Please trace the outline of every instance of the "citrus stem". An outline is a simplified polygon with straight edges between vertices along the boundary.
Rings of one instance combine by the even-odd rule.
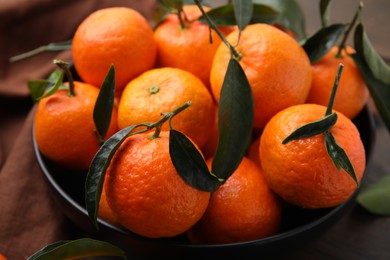
[[[327,108],[325,115],[326,116],[331,114],[337,90],[341,76],[344,66],[342,63],[340,63],[338,69],[334,83],[331,94]]]
[[[363,2],[360,2],[357,10],[354,16],[352,21],[349,25],[345,33],[341,42],[338,47],[338,52],[336,53],[336,57],[341,58],[342,58],[342,50],[345,49],[347,40],[351,31],[356,23],[357,19],[360,17],[361,11],[363,7]]]
[[[142,132],[147,131],[153,128],[155,128],[155,131],[151,138],[151,139],[158,138],[161,131],[162,125],[162,124],[168,120],[171,129],[172,129],[171,120],[173,117],[190,106],[193,103],[190,101],[188,101],[184,103],[184,104],[170,112],[161,114],[163,117],[159,120],[153,123],[147,125],[146,129],[140,132]]]
[[[207,21],[209,25],[217,34],[220,38],[225,44],[228,47],[232,58],[238,61],[240,60],[241,56],[241,54],[230,44],[222,33],[215,24],[210,18],[204,10],[202,6],[201,1],[197,0],[194,0],[194,1],[199,8],[203,15]]]
[[[69,85],[69,96],[75,96],[74,87],[74,80],[71,72],[70,71],[69,67],[69,63],[61,60],[56,59],[52,62],[55,64],[64,71],[67,77]]]
[[[186,28],[187,28],[186,22],[184,22],[188,20],[186,19],[183,20],[183,18],[182,13],[184,16],[185,17],[186,17],[182,7],[178,9],[177,10],[177,15],[179,20],[180,26],[180,30],[182,30]]]

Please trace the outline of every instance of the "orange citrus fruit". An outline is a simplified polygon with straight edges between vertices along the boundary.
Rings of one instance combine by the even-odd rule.
[[[369,96],[369,91],[354,61],[350,55],[356,51],[351,47],[347,46],[347,48],[342,50],[341,57],[335,56],[338,52],[338,47],[334,46],[327,54],[318,61],[312,64],[312,85],[307,99],[307,103],[314,103],[327,106],[333,86],[333,84],[337,69],[340,63],[344,64],[344,68],[341,76],[336,95],[333,107],[336,110],[341,112],[348,117],[352,119],[359,114],[368,100]]]
[[[92,13],[83,20],[78,27],[74,35],[72,43],[72,55],[75,67],[82,80],[93,85],[97,86],[101,85],[111,64],[114,64],[116,71],[116,85],[118,92],[133,78],[154,66],[156,58],[156,45],[153,39],[153,31],[149,23],[140,13],[133,9],[125,7],[111,7],[98,10]]]
[[[181,25],[177,14],[170,14],[162,23],[158,25],[154,32],[154,38],[157,45],[157,66],[162,67],[174,67],[189,71],[201,79],[206,86],[209,86],[209,78],[212,61],[216,50],[222,41],[212,29],[211,33],[208,25],[197,20],[202,14],[197,5],[184,5],[182,19],[184,26]],[[222,32],[226,34],[231,31],[233,27],[229,26],[220,27]],[[203,7],[205,11],[210,9],[207,7]],[[212,41],[209,40],[211,36]]]
[[[158,138],[152,138],[150,132],[130,136],[124,141],[114,155],[107,171],[105,186],[107,201],[120,224],[131,231],[143,236],[152,238],[176,236],[186,231],[200,219],[209,204],[210,193],[198,190],[189,185],[180,177],[171,161],[169,151],[169,132],[163,130]]]
[[[118,127],[121,129],[131,125],[135,125],[146,122],[154,122],[160,119],[162,113],[172,111],[188,101],[192,101],[192,105],[184,111],[173,118],[172,124],[175,129],[184,133],[190,138],[200,147],[204,145],[209,137],[214,123],[214,105],[212,97],[206,86],[202,82],[202,81],[191,73],[180,69],[179,68],[155,68],[144,73],[130,82],[125,88],[120,99],[118,109]],[[164,124],[162,130],[168,130],[170,125]]]
[[[260,167],[261,167],[260,156],[259,158],[259,153],[260,137],[256,137],[251,143],[248,149],[247,154],[248,158],[249,158],[254,162]]]
[[[215,153],[218,145],[218,134],[219,136],[218,129],[218,108],[217,104],[214,105],[215,109],[214,124],[210,130],[210,135],[206,142],[202,147],[201,149],[204,157],[207,159],[208,159],[214,156]]]
[[[276,234],[279,230],[281,219],[281,205],[277,196],[271,190],[268,186],[262,171],[256,164],[245,156],[236,170],[223,185],[212,194],[211,199],[206,211],[200,221],[195,224],[187,233],[191,242],[197,244],[201,243],[210,244],[215,244],[241,242],[263,238]],[[209,159],[207,164],[212,165]]]
[[[68,90],[63,89],[58,91],[52,95],[40,100],[37,106],[35,117],[34,128],[36,143],[41,153],[46,157],[56,163],[67,168],[81,170],[87,170],[94,156],[101,146],[95,132],[96,127],[94,122],[93,115],[94,108],[99,92],[97,87],[81,82],[75,81],[74,85],[75,96],[68,96]],[[117,112],[114,107],[112,114],[110,126],[107,132],[106,139],[112,135],[117,131]]]
[[[105,185],[103,185],[103,189],[102,190],[100,199],[99,204],[98,212],[98,216],[102,219],[112,224],[117,224],[117,221],[115,215],[108,204],[106,196],[105,187]]]
[[[289,203],[305,208],[326,208],[336,206],[347,200],[358,187],[355,182],[344,169],[338,170],[327,153],[324,142],[324,135],[320,134],[315,136],[292,141],[282,145],[282,141],[296,129],[305,124],[324,117],[326,106],[314,104],[302,104],[300,105],[292,106],[278,113],[268,122],[261,136],[260,145],[260,161],[268,183],[272,190]],[[352,121],[341,113],[338,112],[338,120],[330,131],[339,145],[343,148],[352,164],[358,180],[362,178],[366,163],[365,150],[358,130]]]
[[[235,48],[241,55],[239,61],[248,79],[252,90],[254,101],[254,128],[262,128],[274,114],[287,107],[305,102],[311,85],[311,70],[310,61],[305,51],[293,38],[277,28],[271,25],[265,24],[249,24],[242,32],[238,44]],[[228,62],[231,57],[229,49],[225,44],[220,44],[215,54],[212,65],[210,77],[211,89],[216,100],[219,101],[222,86],[226,72]],[[234,46],[238,40],[238,29],[227,35],[227,40]]]

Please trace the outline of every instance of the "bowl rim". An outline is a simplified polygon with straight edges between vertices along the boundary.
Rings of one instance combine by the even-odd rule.
[[[270,243],[279,242],[286,239],[290,239],[298,235],[303,235],[314,229],[333,217],[337,216],[341,211],[352,203],[360,188],[357,188],[354,192],[346,201],[339,205],[328,209],[329,211],[320,217],[307,223],[273,235],[264,238],[241,242],[218,244],[192,244],[188,242],[184,242],[173,240],[169,238],[158,238],[156,239],[144,237],[125,229],[112,224],[98,217],[97,220],[99,225],[106,229],[110,229],[121,234],[138,240],[149,241],[157,241],[162,245],[168,245],[189,248],[206,248],[210,249],[225,248],[246,247],[270,244]],[[35,138],[34,121],[33,119],[32,128],[32,135],[33,149],[38,163],[45,178],[55,191],[70,205],[76,208],[76,210],[88,218],[89,218],[86,208],[79,204],[73,197],[63,190],[60,184],[56,180],[48,168],[45,161],[46,160],[39,150]],[[366,151],[366,159],[369,164],[370,158],[376,140],[375,129],[375,122],[373,114],[367,105],[363,109],[361,113],[365,113],[368,119],[368,126],[371,130],[369,138],[370,138],[369,147],[365,147]],[[361,183],[365,178],[366,174],[364,174]],[[366,164],[366,170],[368,168]]]

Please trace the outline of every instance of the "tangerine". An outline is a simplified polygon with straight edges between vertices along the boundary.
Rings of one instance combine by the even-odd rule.
[[[68,90],[60,89],[52,95],[42,99],[38,103],[35,116],[34,127],[35,139],[40,152],[46,157],[56,163],[69,169],[82,170],[87,170],[94,156],[100,147],[100,142],[96,135],[93,114],[94,108],[99,92],[99,88],[83,82],[75,81],[74,86],[75,96],[68,96]],[[117,131],[117,111],[114,107],[112,114],[110,125],[106,136],[106,140]]]
[[[239,166],[223,185],[212,194],[211,199],[206,211],[200,221],[195,224],[187,233],[191,242],[197,244],[201,243],[214,244],[241,242],[258,239],[273,235],[277,233],[279,229],[281,221],[281,206],[278,198],[271,190],[268,186],[262,171],[253,161],[246,157],[244,157]],[[206,162],[211,166],[211,159]]]
[[[301,104],[282,110],[271,119],[266,126],[261,136],[259,151],[261,164],[270,188],[287,202],[305,208],[327,208],[339,205],[347,200],[358,187],[355,182],[344,169],[338,170],[329,156],[324,145],[324,135],[320,134],[307,138],[292,141],[282,145],[282,141],[296,129],[305,124],[321,118],[325,115],[326,107],[321,105],[313,104]],[[338,119],[330,131],[339,145],[343,148],[353,166],[357,178],[360,182],[363,175],[366,163],[365,150],[358,129],[350,119],[341,113],[337,111]]]
[[[120,130],[131,125],[135,125],[146,122],[154,122],[160,119],[161,114],[173,110],[188,101],[192,101],[192,105],[187,109],[173,118],[172,122],[175,129],[184,133],[200,147],[204,145],[209,137],[213,126],[215,113],[213,100],[211,94],[201,80],[191,73],[181,69],[165,67],[167,68],[155,68],[144,73],[131,81],[125,88],[120,99],[118,107],[118,126]],[[162,127],[163,130],[169,130],[169,125],[165,123]]]
[[[215,31],[209,29],[208,25],[197,20],[202,14],[197,5],[184,5],[181,19],[183,23],[182,25],[177,14],[171,14],[165,18],[163,22],[154,30],[154,39],[157,45],[157,66],[162,67],[173,67],[182,69],[190,72],[199,77],[208,88],[210,84],[210,73],[211,65],[215,52],[222,40],[218,36]],[[229,26],[218,27],[225,34],[229,33],[233,27]],[[206,12],[211,8],[203,7]]]
[[[107,171],[105,186],[107,201],[120,224],[133,232],[143,236],[152,238],[176,236],[186,231],[200,219],[209,204],[210,193],[198,190],[186,183],[178,174],[170,158],[169,149],[169,132],[163,130],[157,138],[151,138],[152,134],[149,132],[130,136],[124,141],[114,155]]]
[[[85,18],[78,27],[74,35],[72,43],[72,55],[75,68],[82,80],[96,86],[100,87],[111,64],[114,64],[116,71],[116,88],[119,93],[129,81],[143,72],[153,67],[156,59],[156,45],[153,39],[153,31],[147,20],[137,11],[131,8],[125,7],[110,7],[95,11]]]
[[[312,84],[306,103],[314,103],[326,106],[332,91],[335,74],[340,63],[344,65],[343,73],[340,79],[337,92],[335,98],[333,108],[341,112],[351,119],[355,118],[361,111],[367,102],[369,97],[369,92],[364,80],[362,77],[360,72],[350,55],[356,51],[353,48],[349,46],[342,50],[341,56],[337,56],[339,47],[334,46],[326,55],[316,62],[312,64]]]
[[[287,107],[305,102],[310,89],[312,75],[310,61],[304,49],[289,35],[272,25],[258,23],[248,25],[242,32],[238,43],[235,49],[240,54],[239,61],[248,79],[252,90],[254,101],[254,128],[263,128],[270,118],[279,111]],[[224,44],[220,44],[215,54],[212,65],[210,76],[211,87],[214,98],[219,101],[222,86],[226,72],[227,66],[231,56],[229,48]],[[226,37],[227,41],[234,45],[238,42],[239,33],[238,28]]]

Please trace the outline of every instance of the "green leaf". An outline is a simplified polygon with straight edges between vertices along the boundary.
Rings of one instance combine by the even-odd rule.
[[[335,139],[332,134],[328,131],[324,133],[324,140],[326,149],[328,154],[332,160],[337,169],[343,168],[353,179],[356,183],[358,187],[359,184],[353,166],[343,148],[338,145]]]
[[[34,101],[39,101],[40,98],[44,93],[46,89],[50,84],[50,82],[46,80],[31,80],[27,83],[29,91]]]
[[[369,90],[370,94],[374,101],[375,105],[385,124],[388,130],[390,130],[390,86],[377,79],[372,73],[370,69],[362,57],[360,57],[357,53],[351,55],[360,71],[362,75]]]
[[[364,59],[371,71],[375,78],[380,81],[387,85],[390,85],[390,67],[377,52],[373,46],[368,38],[367,34],[365,33],[364,28],[362,24],[358,24],[355,30],[354,45],[355,49],[359,56],[364,57]]]
[[[298,2],[299,1],[293,0],[253,0],[253,3],[258,4],[263,4],[271,7],[279,13],[277,20],[275,22],[290,30],[296,34],[298,40],[305,39],[305,18],[304,20],[305,15],[301,7]]]
[[[253,11],[253,5],[252,0],[233,0],[234,11],[235,15],[235,19],[240,30],[244,30],[244,29],[250,22],[252,17]]]
[[[332,0],[321,0],[320,3],[320,12],[322,27],[327,27],[329,24],[330,18],[331,4]]]
[[[366,50],[364,37],[364,27],[360,24],[355,28],[354,41],[354,45],[356,52],[350,56],[354,59],[354,61],[363,77],[377,108],[388,130],[390,130],[390,84],[386,84],[381,78],[375,75],[373,70],[368,63],[366,59],[365,48]],[[367,57],[368,59],[373,60],[377,60],[377,58],[371,57]],[[374,70],[378,66],[373,66]],[[375,52],[373,49],[369,52]],[[385,70],[383,73],[386,74]]]
[[[34,56],[43,52],[50,51],[55,51],[70,50],[72,45],[72,40],[67,40],[67,41],[52,43],[42,46],[39,47],[30,51],[17,55],[10,58],[10,62],[14,62]]]
[[[125,252],[122,249],[107,242],[86,238],[83,238],[75,240],[69,240],[59,241],[48,245],[35,253],[26,260],[41,260],[64,259],[86,259],[87,257],[108,256],[117,256],[123,259],[127,259]]]
[[[55,82],[54,85],[41,95],[38,99],[39,100],[43,98],[47,97],[53,94],[63,85],[63,81],[64,75],[65,74],[63,70],[61,70],[61,71],[58,76],[58,77]],[[53,80],[55,80],[54,76],[53,75]]]
[[[324,28],[322,28],[314,34],[305,40],[302,44],[302,46],[308,55],[311,62],[312,63],[316,62],[329,52],[331,48],[335,45],[338,40],[343,33],[347,25],[341,24],[334,24]]]
[[[331,129],[333,126],[337,121],[337,116],[336,112],[331,114],[324,117],[320,119],[306,124],[300,127],[295,130],[281,142],[285,144],[291,141],[314,136],[325,132]]]
[[[357,197],[357,202],[363,207],[370,212],[374,214],[390,216],[390,174],[389,176],[384,177],[372,185],[366,187],[360,191]]]
[[[237,25],[238,23],[235,16],[235,8],[231,3],[226,5],[220,6],[212,9],[207,12],[207,14],[213,22],[217,25]],[[259,4],[254,4],[251,19],[249,23],[251,24],[256,23],[265,23],[270,24],[274,22],[277,18],[278,12],[268,6]],[[202,16],[197,19],[203,23],[207,23],[207,20]]]
[[[224,180],[220,180],[215,176],[211,174],[204,159],[202,155],[199,151],[189,139],[182,133],[171,128],[169,139],[169,150],[172,162],[182,179],[192,186],[200,190],[211,192],[213,192],[219,188],[222,184]]]
[[[89,216],[96,228],[98,228],[97,217],[98,208],[102,189],[104,181],[105,174],[110,162],[116,151],[126,138],[133,129],[138,126],[129,126],[119,131],[113,135],[105,142],[103,144],[95,155],[92,161],[88,171],[85,183],[85,202],[87,211]]]
[[[246,152],[251,140],[254,117],[254,109],[252,91],[244,71],[238,61],[232,58],[229,62],[221,91],[220,100],[218,106],[218,130],[219,138],[217,148],[212,163],[212,171],[216,176],[225,180],[236,170]]]
[[[111,65],[109,70],[100,88],[99,94],[94,108],[93,115],[94,122],[97,130],[101,138],[104,140],[106,134],[111,122],[111,118],[114,105],[115,89],[115,70],[114,65]]]

